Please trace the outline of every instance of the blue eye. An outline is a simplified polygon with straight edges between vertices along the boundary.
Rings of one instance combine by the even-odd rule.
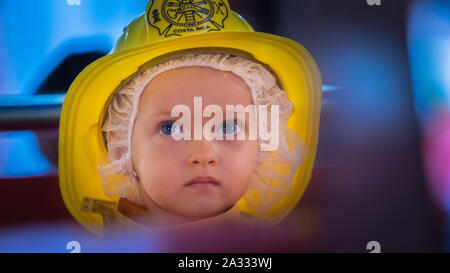
[[[222,132],[225,134],[234,134],[239,132],[239,126],[236,120],[226,120],[228,121],[224,121],[222,125]]]
[[[170,122],[165,122],[161,124],[160,128],[160,132],[162,135],[169,136],[180,133],[180,127],[175,124],[175,122],[169,121]]]

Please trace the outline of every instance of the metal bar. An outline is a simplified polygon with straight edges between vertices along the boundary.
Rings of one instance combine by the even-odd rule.
[[[65,97],[65,93],[61,93],[59,94],[33,95],[18,95],[0,96],[0,131],[26,130],[39,129],[58,128],[61,109]],[[324,85],[322,89],[323,91],[322,112],[324,113],[329,112],[334,105],[338,102],[335,95],[336,91],[342,90],[342,87],[329,85]]]

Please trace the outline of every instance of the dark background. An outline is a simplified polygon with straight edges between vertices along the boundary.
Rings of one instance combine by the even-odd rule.
[[[319,67],[324,85],[338,86],[337,90],[324,92],[318,151],[314,172],[307,190],[296,208],[284,221],[298,231],[295,238],[298,242],[296,251],[333,252],[368,252],[365,245],[370,241],[379,241],[383,252],[436,252],[444,250],[445,212],[438,208],[430,195],[424,173],[421,151],[421,133],[415,115],[407,46],[407,16],[409,1],[382,1],[382,6],[370,6],[363,0],[287,0],[281,1],[259,0],[230,0],[231,8],[241,14],[256,30],[288,37],[302,44],[314,57]],[[0,191],[4,197],[0,199],[0,229],[46,221],[74,221],[65,208],[59,193],[57,171],[42,176],[22,178],[0,178]],[[85,66],[107,52],[88,52],[66,58],[36,90],[38,94],[57,93],[67,89],[74,78]],[[48,119],[44,122],[3,123],[0,130],[32,129],[38,137],[41,150],[53,165],[57,167],[57,120]]]

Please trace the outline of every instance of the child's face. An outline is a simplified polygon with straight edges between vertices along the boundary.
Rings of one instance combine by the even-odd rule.
[[[246,192],[255,169],[258,150],[257,140],[183,140],[177,141],[170,136],[161,132],[161,125],[177,121],[179,117],[171,118],[171,111],[174,106],[182,104],[188,106],[191,110],[191,126],[194,127],[194,97],[202,97],[204,109],[207,105],[214,104],[221,107],[226,121],[226,105],[241,105],[246,106],[253,103],[249,88],[241,78],[230,72],[225,72],[205,67],[185,67],[164,72],[151,81],[144,91],[139,104],[139,109],[132,137],[132,161],[144,191],[150,199],[160,207],[173,213],[189,217],[209,217],[225,211],[235,204]],[[200,176],[204,177],[209,176],[215,178],[220,184],[196,184],[188,185],[189,181]],[[203,118],[203,126],[211,118]]]

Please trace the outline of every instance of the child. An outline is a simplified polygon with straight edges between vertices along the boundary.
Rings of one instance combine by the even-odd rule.
[[[305,189],[311,174],[316,151],[320,113],[321,89],[320,75],[313,59],[303,47],[291,40],[268,34],[255,32],[243,18],[231,10],[227,0],[185,1],[150,0],[145,14],[128,24],[112,53],[98,60],[81,72],[70,88],[62,108],[59,141],[59,170],[61,191],[65,204],[77,220],[94,233],[100,234],[105,226],[119,223],[134,224],[151,228],[209,223],[251,215],[273,225],[280,221],[294,208]],[[257,129],[252,127],[253,114],[228,118],[227,105],[259,108]],[[241,135],[252,136],[256,130],[258,137],[239,139]],[[197,115],[197,106],[205,104],[205,109]],[[235,140],[221,139],[220,136],[235,136]],[[178,115],[170,115],[178,108]],[[184,110],[194,111],[193,116]]]
[[[108,113],[103,129],[106,133],[110,165],[100,167],[105,194],[111,196],[120,196],[136,204],[142,205],[147,211],[146,223],[151,226],[172,225],[218,216],[237,208],[236,203],[242,198],[249,188],[263,190],[272,195],[270,200],[265,200],[267,208],[288,193],[293,174],[301,163],[302,153],[299,143],[292,152],[288,147],[285,132],[289,132],[285,125],[292,110],[292,102],[287,99],[284,91],[279,88],[273,75],[261,65],[241,57],[215,53],[198,53],[181,55],[150,68],[139,74],[118,90],[108,107]],[[227,105],[279,105],[281,118],[280,137],[282,142],[276,151],[277,157],[271,160],[291,167],[281,181],[285,186],[269,189],[263,178],[269,174],[276,175],[275,171],[261,164],[267,161],[267,152],[261,151],[259,140],[200,140],[176,141],[171,136],[176,118],[171,117],[170,113],[175,105],[187,105],[193,110],[194,97],[200,97],[206,105],[220,105],[224,113]],[[234,120],[225,120],[219,125],[225,128],[225,134],[236,134],[239,129],[249,135],[249,114],[239,125]],[[115,180],[108,180],[109,176],[114,177],[116,171],[127,177],[124,182],[117,184]],[[198,183],[191,182],[197,177]]]

